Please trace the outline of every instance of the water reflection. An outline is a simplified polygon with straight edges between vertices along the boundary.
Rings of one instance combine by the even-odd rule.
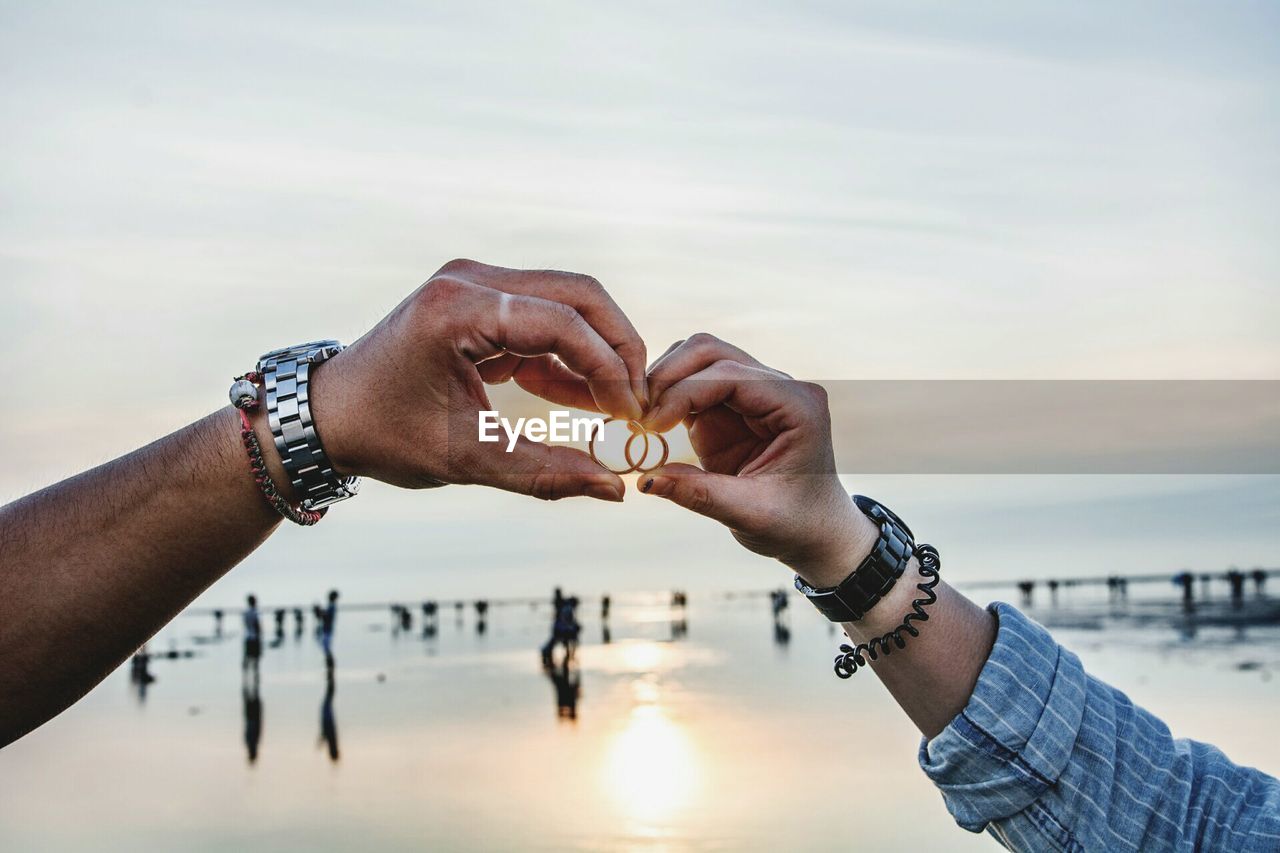
[[[582,694],[580,669],[571,656],[566,654],[559,665],[552,664],[544,667],[544,671],[553,685],[557,708],[558,719],[576,722],[578,703]]]
[[[335,691],[335,680],[333,670],[330,666],[326,674],[326,688],[322,702],[320,714],[320,730],[319,743],[323,743],[327,748],[328,754],[332,762],[336,763],[339,758],[338,735],[333,703]]]
[[[657,834],[682,811],[694,805],[700,784],[700,769],[693,742],[683,727],[673,719],[662,705],[656,702],[642,702],[632,709],[623,727],[614,737],[608,747],[604,773],[605,786],[621,813],[633,823],[632,831],[640,835]]]
[[[246,749],[248,762],[251,766],[256,763],[262,732],[262,703],[260,695],[260,685],[258,679],[256,677],[242,683],[242,698],[244,723],[243,736]]]
[[[850,689],[829,675],[830,623],[799,603],[771,614],[767,594],[723,600],[698,595],[688,611],[701,628],[687,639],[669,641],[685,611],[665,592],[643,596],[614,594],[610,614],[611,643],[604,645],[595,596],[576,612],[587,625],[572,656],[557,644],[549,670],[534,662],[552,624],[546,599],[535,609],[491,599],[489,634],[447,628],[453,601],[422,610],[429,591],[412,598],[413,632],[392,640],[386,607],[343,609],[344,717],[348,744],[339,740],[335,677],[324,676],[322,643],[271,647],[271,609],[263,610],[261,689],[242,660],[239,609],[228,614],[227,642],[202,644],[195,658],[161,644],[135,664],[141,672],[165,668],[139,709],[132,667],[43,730],[7,748],[0,766],[0,849],[86,849],[130,804],[140,790],[164,797],[167,815],[123,835],[121,845],[182,850],[196,836],[208,847],[240,844],[242,828],[226,814],[269,812],[293,845],[328,850],[359,834],[368,847],[403,847],[408,838],[428,838],[447,849],[820,849],[832,846],[829,826],[858,821],[858,838],[867,848],[969,849],[970,835],[959,832],[914,760],[915,735],[887,700],[855,704],[857,715],[887,736],[855,744],[794,737],[795,730],[833,730],[848,724]],[[1214,740],[1230,755],[1268,769],[1280,766],[1280,747],[1256,736],[1274,716],[1280,670],[1280,602],[1258,594],[1247,576],[1243,607],[1232,608],[1227,581],[1216,580],[1216,601],[1200,601],[1191,620],[1183,616],[1178,588],[1167,581],[1133,587],[1123,620],[1105,593],[1061,584],[1057,609],[1041,581],[1037,617],[1055,623],[1062,639],[1181,732]],[[819,791],[868,789],[886,784],[905,793],[897,805],[848,803],[847,798],[814,796]],[[66,778],[101,793],[72,802],[75,820],[62,819]],[[159,644],[214,627],[203,611],[197,621],[179,619]],[[273,746],[265,750],[265,692],[273,694]],[[1200,639],[1181,643],[1174,629],[1194,625]],[[1189,678],[1209,699],[1185,702]],[[428,624],[440,623],[440,632],[426,642],[415,641]],[[786,653],[771,654],[781,626],[786,629]],[[331,832],[337,815],[352,834],[336,840]],[[131,767],[130,790],[118,785],[118,768]],[[130,732],[142,737],[100,737],[102,731]],[[218,810],[210,812],[210,791],[217,791]],[[1247,638],[1234,633],[1250,618]]]

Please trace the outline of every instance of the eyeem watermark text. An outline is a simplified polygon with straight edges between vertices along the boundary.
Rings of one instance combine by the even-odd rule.
[[[574,442],[588,441],[593,438],[603,440],[605,417],[573,417],[567,410],[551,410],[548,419],[518,417],[513,424],[509,419],[500,416],[497,411],[481,410],[478,414],[478,441],[488,443],[495,443],[501,440],[499,429],[507,436],[506,452],[513,451],[521,434],[531,441]]]

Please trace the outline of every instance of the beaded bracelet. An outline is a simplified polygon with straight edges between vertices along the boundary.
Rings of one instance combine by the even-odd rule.
[[[319,510],[308,510],[293,506],[279,491],[268,471],[258,440],[247,413],[259,407],[256,383],[259,377],[256,372],[251,372],[236,378],[229,393],[232,404],[236,407],[241,420],[241,438],[249,458],[250,468],[254,480],[267,502],[283,517],[299,525],[314,526],[327,513],[327,507]]]
[[[934,590],[940,580],[939,573],[941,566],[939,552],[931,545],[923,544],[916,547],[915,554],[919,562],[919,574],[926,579],[917,584],[917,588],[924,596],[913,601],[911,610],[897,628],[881,636],[872,638],[869,642],[853,645],[843,644],[839,647],[841,654],[835,658],[834,672],[842,679],[850,678],[861,666],[866,666],[868,661],[876,661],[882,653],[886,657],[896,648],[900,650],[906,647],[904,632],[914,639],[921,631],[912,623],[929,621],[929,614],[924,610],[938,600]]]

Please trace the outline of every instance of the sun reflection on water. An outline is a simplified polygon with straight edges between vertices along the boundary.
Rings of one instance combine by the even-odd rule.
[[[630,685],[634,705],[607,748],[604,770],[605,787],[621,813],[631,824],[630,830],[638,835],[651,837],[665,834],[672,821],[694,804],[699,794],[701,771],[695,744],[687,729],[661,701],[661,686],[653,670],[660,669],[664,650],[658,643],[635,643],[624,657],[638,675]]]

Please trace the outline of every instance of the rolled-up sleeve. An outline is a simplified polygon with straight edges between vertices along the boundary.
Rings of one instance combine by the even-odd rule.
[[[1046,630],[1009,605],[996,603],[991,609],[999,621],[998,637],[966,707],[938,736],[920,745],[920,766],[939,789],[957,824],[973,832],[986,831],[1014,850],[1190,849],[1280,850],[1280,783],[1260,771],[1235,765],[1212,746],[1173,738],[1162,721],[1132,703],[1125,695],[1088,675],[1075,655],[1058,645]]]

